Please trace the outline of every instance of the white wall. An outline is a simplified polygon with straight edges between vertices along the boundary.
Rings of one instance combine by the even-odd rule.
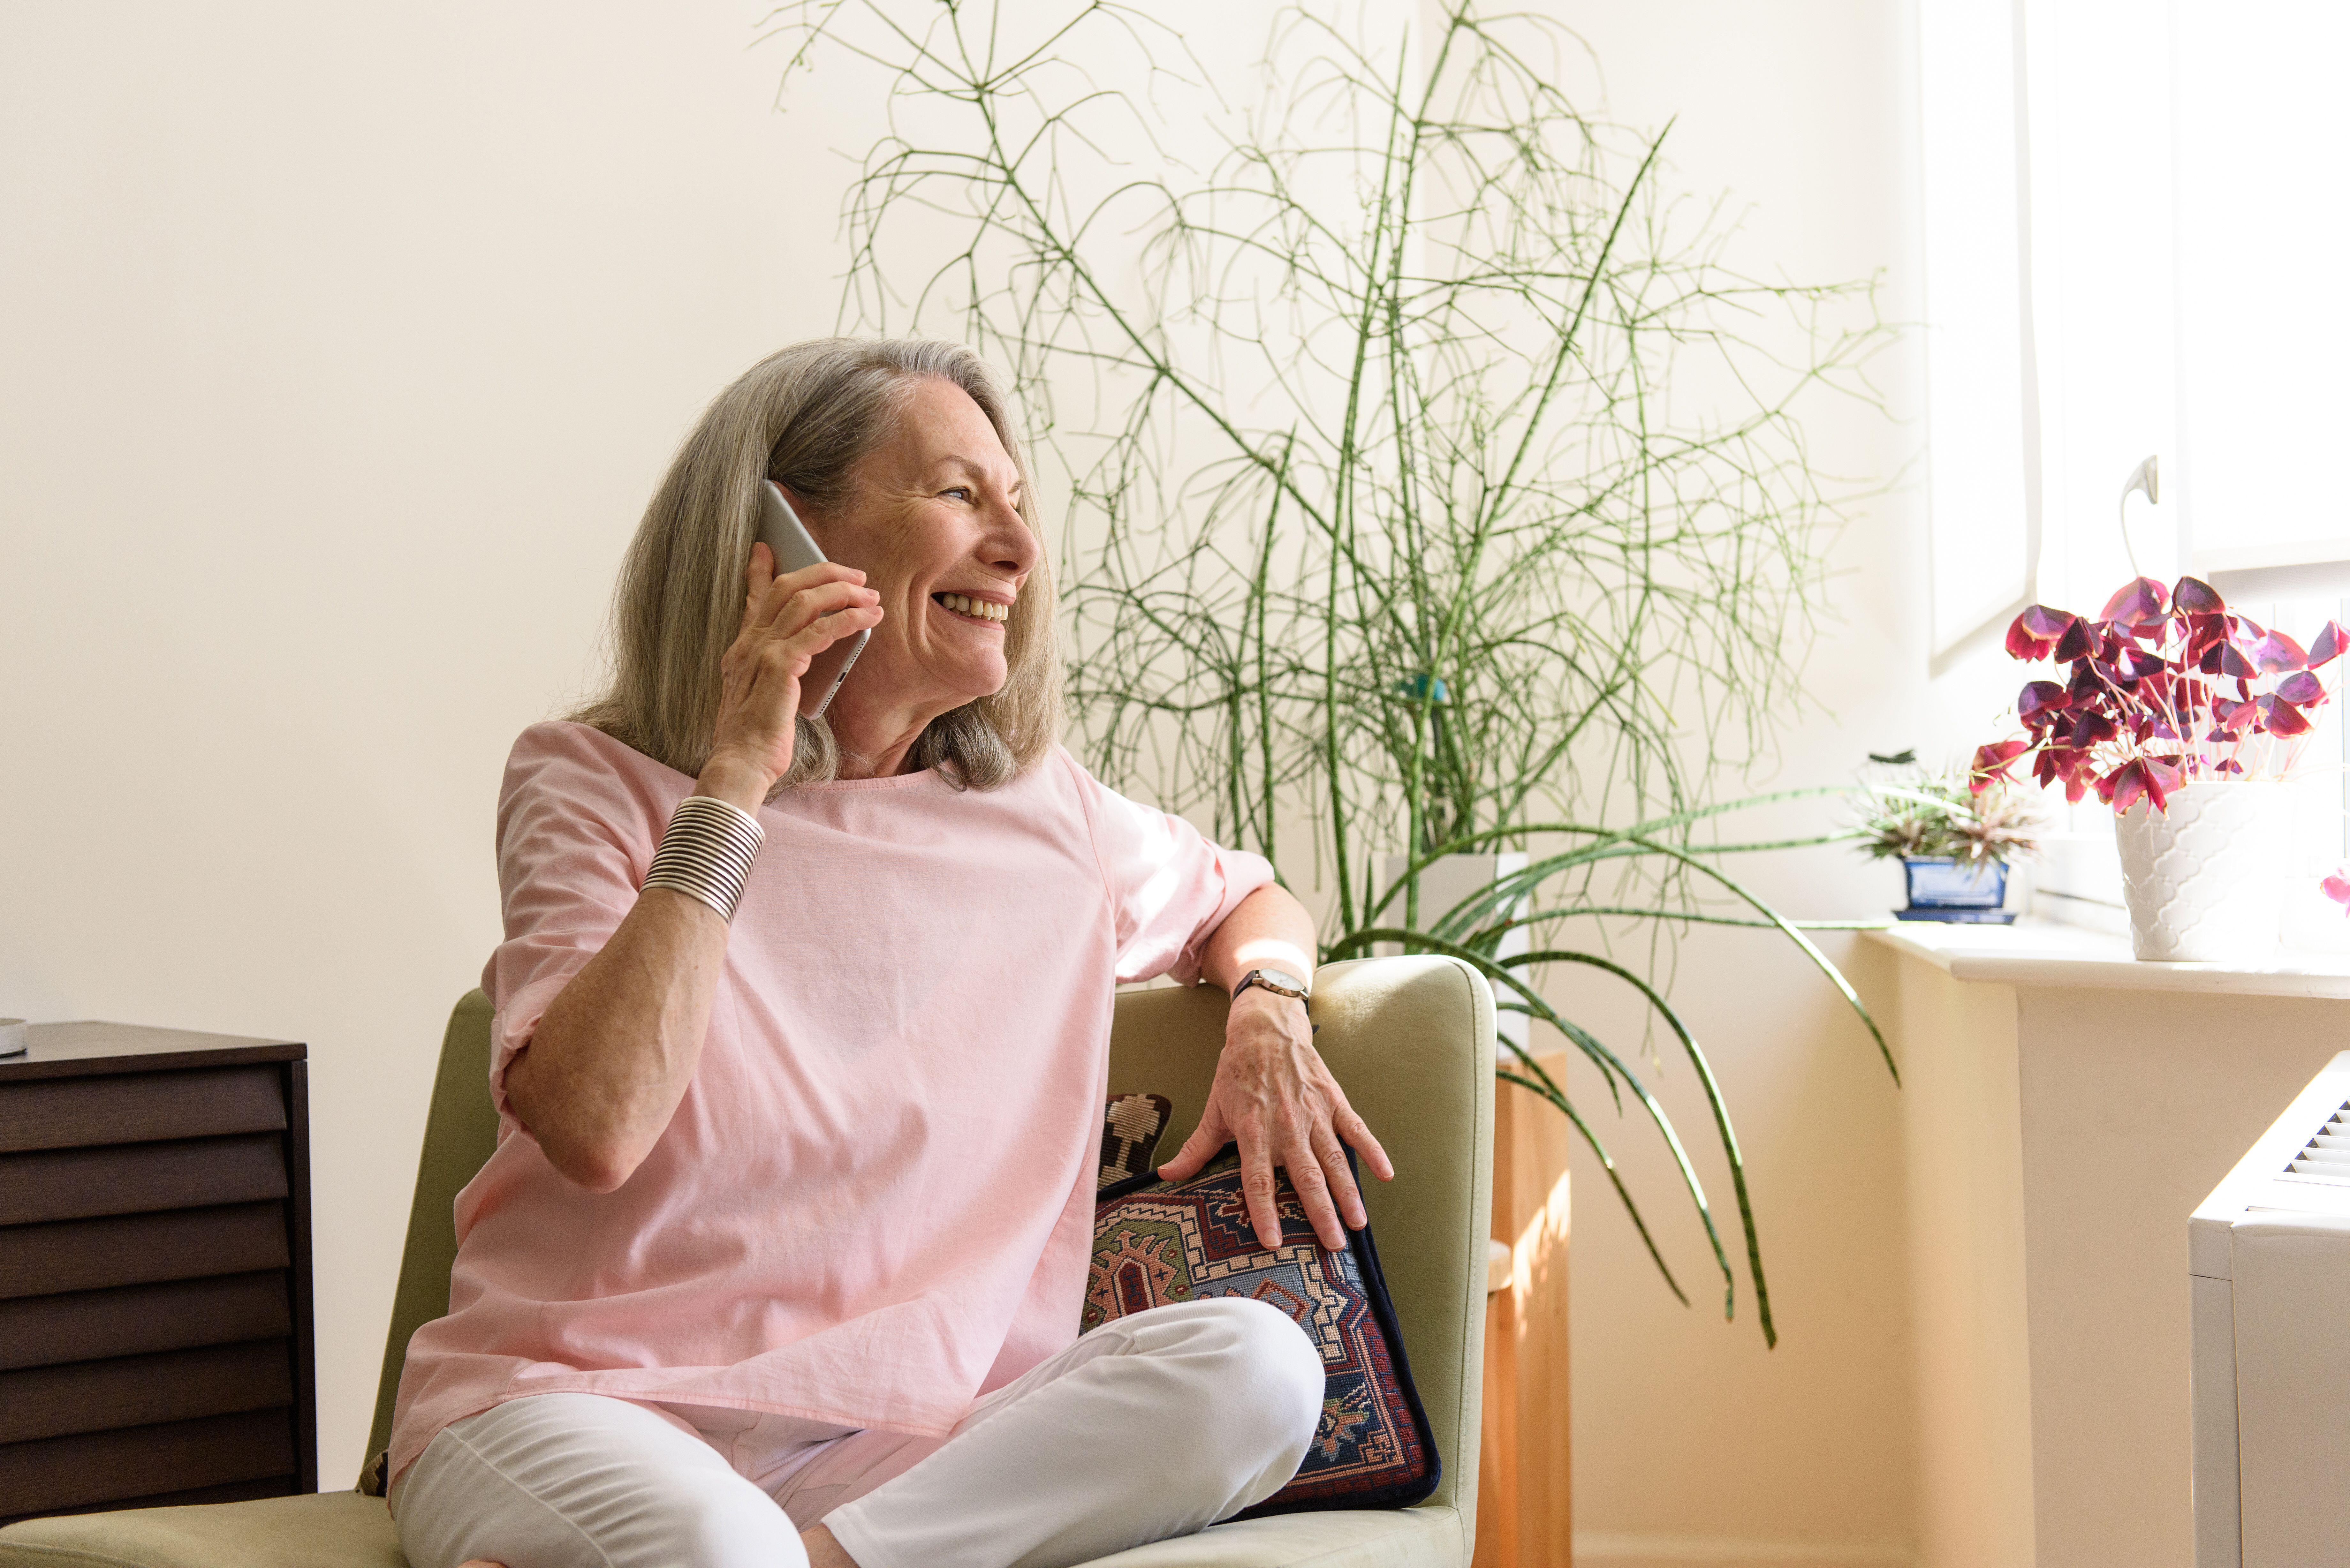
[[[613,563],[671,445],[709,395],[762,350],[832,326],[834,212],[855,127],[770,109],[776,57],[750,42],[763,3],[352,6],[244,2],[234,6],[0,9],[0,286],[8,321],[0,381],[0,807],[15,828],[0,928],[0,1014],[113,1019],[304,1038],[313,1049],[322,1473],[334,1485],[359,1463],[439,1026],[497,936],[489,836],[498,768],[514,732],[583,688]],[[1897,1101],[1864,1040],[1821,983],[1763,937],[1733,931],[1684,948],[1680,991],[1741,1116],[1784,1338],[1775,1353],[1711,1309],[1700,1251],[1650,1139],[1617,1139],[1700,1306],[1672,1305],[1592,1169],[1581,1169],[1575,1263],[1578,1515],[1589,1561],[1895,1562],[1912,1532]],[[1670,150],[1683,185],[1750,205],[1735,261],[1816,280],[1887,270],[1889,315],[1917,313],[1910,6],[1855,0],[1553,5],[1606,63],[1611,109],[1636,124],[1681,117]],[[1840,545],[1836,625],[1813,666],[1824,715],[1796,732],[1776,783],[1844,782],[1864,750],[1940,741],[1990,717],[1997,693],[1925,686],[1921,504],[1914,488],[1874,505]],[[1890,873],[1826,854],[1756,868],[1762,887],[1804,915],[1870,913],[1895,898]],[[1921,430],[1851,410],[1815,423],[1823,462],[1888,478],[1918,452]],[[1694,1142],[1704,1116],[1678,1065],[1662,1090]],[[1887,392],[1915,420],[1913,351],[1886,361]]]
[[[1623,1165],[1694,1304],[1684,1312],[1660,1284],[1595,1160],[1576,1164],[1573,1267],[1575,1529],[1582,1564],[1908,1563],[1916,1525],[1899,1098],[1869,1039],[1829,988],[1782,940],[1761,932],[1714,929],[1682,944],[1674,996],[1714,1060],[1745,1152],[1782,1342],[1765,1351],[1742,1277],[1738,1323],[1721,1323],[1719,1279],[1657,1138],[1611,1113],[1594,1074],[1571,1085]],[[1555,5],[1589,41],[1607,72],[1609,111],[1636,125],[1679,118],[1667,148],[1682,189],[1729,195],[1746,219],[1729,262],[1762,275],[1820,282],[1884,273],[1887,317],[1913,322],[1920,316],[1914,6],[1864,0],[1787,0],[1764,7],[1657,0],[1638,5]],[[1916,334],[1876,367],[1896,420],[1823,402],[1806,425],[1825,471],[1906,483],[1862,510],[1837,545],[1831,618],[1809,667],[1808,689],[1823,710],[1787,732],[1781,766],[1756,787],[1849,784],[1867,753],[1914,745],[1930,760],[1987,731],[2015,684],[1999,659],[1929,684],[1920,344]],[[1792,915],[1817,919],[1876,918],[1901,901],[1898,871],[1841,850],[1814,850],[1752,861],[1740,873]],[[1709,1119],[1690,1071],[1675,1060],[1651,1075],[1688,1143],[1712,1146]],[[1602,983],[1556,987],[1611,1039],[1638,1040],[1633,1008]],[[1697,1161],[1735,1255],[1737,1241],[1726,1165],[1703,1148]],[[1883,955],[1832,934],[1820,944],[1868,990]],[[1834,812],[1773,815],[1770,826],[1818,831]]]

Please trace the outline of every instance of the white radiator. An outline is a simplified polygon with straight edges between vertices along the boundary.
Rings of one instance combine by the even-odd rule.
[[[2192,1216],[2189,1228],[2193,1318],[2194,1505],[2198,1568],[2296,1568],[2350,1562],[2350,1051],[2345,1051],[2314,1079]]]

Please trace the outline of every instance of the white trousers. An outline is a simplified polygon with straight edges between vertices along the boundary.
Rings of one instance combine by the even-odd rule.
[[[1273,1495],[1294,1475],[1317,1428],[1326,1384],[1320,1355],[1304,1332],[1276,1307],[1226,1297],[1155,1308],[1106,1324],[977,1403],[945,1439],[827,1427],[754,1412],[652,1406],[588,1394],[551,1394],[512,1400],[444,1428],[404,1476],[390,1500],[411,1568],[452,1568],[476,1557],[519,1568],[806,1568],[798,1532],[822,1521],[862,1568],[1061,1568],[1202,1528]]]

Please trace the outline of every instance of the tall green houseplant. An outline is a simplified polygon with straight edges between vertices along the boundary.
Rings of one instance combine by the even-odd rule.
[[[1649,976],[1609,956],[1594,919],[1772,926],[1860,1004],[1808,937],[1721,869],[1721,844],[1713,785],[1767,751],[1771,722],[1791,707],[1837,499],[1808,462],[1797,406],[1823,391],[1870,398],[1862,367],[1887,338],[1868,286],[1765,283],[1730,270],[1720,214],[1666,190],[1663,132],[1639,136],[1586,116],[1559,89],[1578,44],[1560,28],[1449,0],[1432,28],[1399,7],[1391,38],[1305,5],[1275,16],[1253,102],[1153,14],[1102,2],[1024,12],[954,0],[804,0],[772,18],[791,52],[785,76],[855,62],[883,73],[893,130],[869,148],[845,212],[853,256],[845,326],[961,335],[1007,370],[1074,495],[1064,576],[1080,746],[1106,775],[1213,815],[1219,831],[1330,893],[1326,959],[1390,944],[1462,956],[1490,975],[1502,1003],[1553,1027],[1655,1123],[1705,1229],[1733,1313],[1737,1275],[1683,1140],[1627,1057],[1543,999],[1546,966],[1595,968],[1636,989],[1697,1073],[1730,1168],[1763,1334],[1776,1341],[1742,1158],[1711,1068],[1690,1031]],[[1682,1294],[1603,1140],[1532,1052],[1513,1046],[1501,1075],[1553,1103],[1592,1146],[1676,1294]],[[1445,909],[1421,896],[1426,869],[1444,856],[1523,848],[1531,864]],[[1503,957],[1506,934],[1583,923],[1600,950],[1563,943]]]

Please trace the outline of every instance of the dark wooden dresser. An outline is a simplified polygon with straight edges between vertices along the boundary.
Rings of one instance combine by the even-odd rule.
[[[237,1500],[317,1490],[305,1045],[94,1022],[33,1024],[28,1054],[0,1058],[0,1525],[22,1517],[137,1506]]]

